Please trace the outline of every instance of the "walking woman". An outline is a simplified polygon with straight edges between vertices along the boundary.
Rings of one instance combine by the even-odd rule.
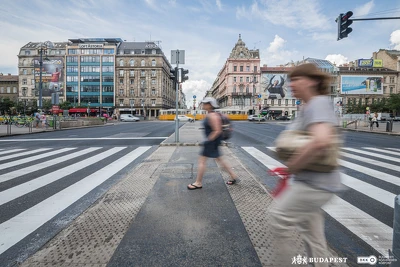
[[[337,134],[336,130],[337,122],[332,102],[328,96],[330,85],[330,76],[318,70],[314,64],[303,64],[294,68],[289,75],[291,91],[294,98],[301,99],[303,104],[298,117],[288,126],[288,130],[308,131],[313,140],[310,144],[303,147],[294,153],[285,164],[288,168],[289,173],[293,174],[294,182],[278,196],[271,210],[273,231],[276,235],[277,244],[275,244],[279,259],[279,266],[290,266],[294,256],[290,249],[293,243],[291,230],[296,227],[302,236],[307,249],[308,257],[321,258],[327,257],[327,245],[324,232],[324,215],[321,207],[328,202],[341,188],[339,171],[335,169],[329,172],[322,172],[306,171],[305,166],[321,158],[321,153],[332,144],[333,136]],[[314,263],[314,266],[328,266],[328,263]]]
[[[228,172],[231,178],[227,183],[229,185],[236,184],[236,174],[232,172],[231,168],[222,160],[221,155],[219,149],[219,145],[221,144],[222,124],[222,120],[220,115],[213,110],[218,107],[217,103],[215,99],[211,97],[207,97],[202,100],[203,105],[203,109],[207,111],[208,113],[203,123],[207,140],[203,143],[203,149],[200,155],[198,162],[198,171],[196,181],[193,183],[188,185],[189,190],[201,189],[203,176],[206,168],[206,164],[207,158],[215,158],[218,163]]]

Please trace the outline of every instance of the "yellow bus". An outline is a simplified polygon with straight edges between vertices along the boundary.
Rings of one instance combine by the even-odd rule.
[[[248,114],[249,113],[245,110],[233,109],[216,109],[216,112],[218,112],[225,115],[231,120],[247,120]]]

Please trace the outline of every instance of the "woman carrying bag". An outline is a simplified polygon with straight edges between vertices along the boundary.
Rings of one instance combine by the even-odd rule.
[[[341,188],[340,176],[337,163],[338,149],[333,150],[329,149],[338,144],[337,121],[331,99],[328,97],[330,85],[330,76],[318,70],[314,64],[307,63],[295,67],[288,76],[293,97],[302,100],[303,104],[298,116],[288,127],[286,132],[304,132],[308,142],[303,142],[302,138],[292,138],[291,143],[300,142],[300,146],[294,149],[286,159],[287,172],[292,175],[294,181],[275,198],[275,202],[271,210],[273,232],[277,235],[275,240],[279,243],[274,246],[278,250],[279,266],[290,266],[294,255],[290,248],[294,242],[291,229],[297,227],[303,238],[309,258],[328,258],[328,253],[324,230],[324,216],[321,207],[329,201]],[[314,266],[328,266],[328,263],[314,263]],[[325,162],[329,162],[330,166],[324,166]],[[277,152],[279,148],[277,144]]]

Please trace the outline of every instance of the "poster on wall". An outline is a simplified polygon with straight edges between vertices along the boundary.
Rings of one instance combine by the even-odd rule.
[[[337,116],[341,116],[343,111],[343,98],[341,97],[334,97],[333,100],[334,111]]]
[[[282,99],[293,98],[291,94],[291,91],[288,85],[289,85],[289,81],[286,73],[266,73],[268,74],[263,74],[262,79],[263,90],[266,95],[267,95],[267,99]]]
[[[40,72],[41,70],[42,76],[42,96],[51,96],[52,93],[58,93],[61,97],[63,94],[64,79],[63,74],[63,67],[64,65],[63,58],[59,57],[56,57],[49,60],[43,60],[42,68],[40,71],[40,67],[39,58],[35,58],[34,62],[35,74],[35,84],[37,96],[39,93]]]
[[[341,93],[344,94],[383,94],[382,83],[383,76],[364,76],[346,75],[342,75],[341,78]]]

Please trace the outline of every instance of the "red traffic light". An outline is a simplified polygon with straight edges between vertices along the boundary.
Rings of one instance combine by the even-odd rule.
[[[348,11],[345,15],[342,16],[342,21],[344,22],[348,20],[353,14],[353,12],[352,11]]]

